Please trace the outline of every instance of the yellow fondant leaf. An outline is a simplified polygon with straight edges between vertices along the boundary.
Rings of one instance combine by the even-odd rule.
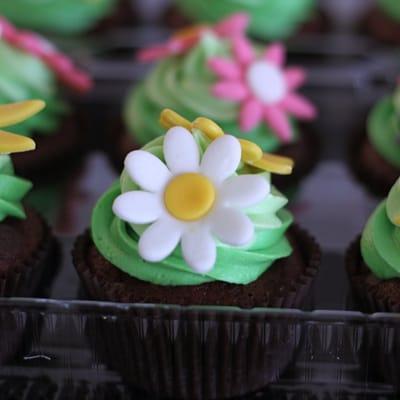
[[[7,154],[19,152],[23,152],[33,150],[36,148],[36,144],[31,138],[11,133],[0,130],[0,154]]]
[[[275,155],[267,153],[264,153],[261,159],[254,161],[247,161],[248,164],[262,170],[281,175],[289,175],[292,173],[294,164],[293,160],[289,158]]]
[[[213,121],[207,118],[203,117],[198,117],[193,123],[193,128],[198,129],[207,135],[209,139],[214,140],[219,137],[223,135],[224,135],[224,133],[221,127]]]
[[[250,141],[243,139],[239,139],[240,145],[241,145],[242,155],[242,160],[245,162],[253,162],[262,158],[263,154],[263,153],[260,147],[254,143]]]
[[[160,123],[165,129],[169,129],[176,126],[180,126],[190,130],[192,129],[192,125],[191,122],[181,116],[177,113],[172,110],[168,109],[165,109],[161,112],[160,117]]]
[[[0,105],[0,127],[5,127],[17,124],[31,117],[36,114],[40,111],[45,107],[45,103],[41,100],[29,100],[13,103]]]

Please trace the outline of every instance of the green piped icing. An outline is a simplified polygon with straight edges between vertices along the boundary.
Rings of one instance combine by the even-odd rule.
[[[116,3],[116,0],[2,0],[0,3],[0,13],[19,27],[62,34],[76,34],[87,30],[95,24],[99,20],[112,11]]]
[[[0,104],[10,103],[30,99],[38,98],[44,100],[47,106],[45,110],[39,114],[13,127],[9,127],[11,131],[27,136],[31,136],[34,134],[50,134],[54,132],[60,124],[60,120],[66,111],[66,106],[61,99],[57,86],[56,78],[52,72],[42,61],[11,46],[0,39]]]
[[[101,254],[115,266],[135,278],[155,284],[176,286],[183,285],[197,285],[214,281],[220,281],[238,284],[247,284],[256,280],[277,260],[289,256],[293,250],[284,234],[292,223],[292,216],[284,207],[288,200],[274,188],[264,201],[246,210],[247,214],[253,222],[255,227],[255,236],[253,242],[244,247],[236,248],[217,242],[217,263],[209,273],[202,275],[196,273],[187,266],[182,257],[180,246],[164,261],[157,263],[149,263],[141,259],[138,253],[138,239],[146,227],[142,225],[138,226],[127,224],[115,216],[112,211],[112,205],[116,197],[123,192],[139,189],[137,185],[130,179],[127,173],[123,171],[120,180],[113,185],[99,200],[93,212],[91,227],[93,241]],[[143,149],[152,153],[164,161],[162,149],[164,137],[159,137],[147,145]],[[201,132],[197,131],[193,134],[202,154],[210,142]],[[245,165],[241,164],[237,169],[238,174],[249,173]],[[261,173],[268,182],[271,174]]]
[[[361,244],[361,250],[363,258],[366,264],[377,277],[381,279],[400,278],[400,178],[392,188],[387,199],[380,204],[369,219],[362,235]]]
[[[294,33],[301,24],[310,18],[316,6],[315,0],[213,0],[176,0],[183,12],[193,19],[203,22],[216,22],[222,18],[237,12],[245,12],[249,14],[251,19],[249,30],[250,33],[261,38],[270,40],[285,39]]]
[[[379,102],[373,109],[368,121],[368,136],[371,142],[379,154],[390,163],[400,169],[400,145],[399,141],[400,131],[400,111],[399,90],[394,95],[386,97]]]
[[[15,176],[11,158],[7,155],[0,155],[0,222],[4,220],[7,217],[13,217],[22,219],[25,218],[25,213],[21,202],[27,192],[31,189],[32,185],[29,181]]]
[[[400,2],[397,0],[378,0],[380,6],[386,14],[387,14],[398,21],[400,21]]]
[[[231,57],[230,47],[227,41],[221,40],[210,34],[204,37],[197,46],[183,56],[170,57],[158,63],[144,82],[136,86],[129,94],[124,109],[124,118],[129,130],[137,142],[142,145],[164,133],[158,122],[160,112],[165,108],[170,108],[190,120],[203,116],[212,119],[222,127],[225,132],[255,142],[265,151],[274,152],[281,144],[278,138],[263,122],[250,132],[243,133],[240,129],[238,123],[240,106],[236,103],[216,98],[212,95],[211,90],[217,79],[213,72],[207,67],[207,61],[214,56]],[[292,119],[294,137],[298,136],[296,122]]]

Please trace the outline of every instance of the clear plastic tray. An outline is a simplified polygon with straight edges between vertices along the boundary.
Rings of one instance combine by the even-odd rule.
[[[388,314],[367,315],[354,311],[349,294],[343,256],[346,248],[360,231],[378,200],[369,196],[352,178],[345,162],[348,138],[356,127],[364,121],[368,108],[393,85],[400,63],[395,50],[383,46],[367,38],[344,34],[301,36],[290,43],[290,60],[304,65],[309,69],[310,77],[306,92],[320,106],[320,117],[315,124],[323,143],[323,160],[301,187],[292,207],[298,222],[316,236],[323,249],[323,260],[320,274],[316,280],[308,310],[250,310],[203,308],[156,307],[172,327],[186,322],[180,315],[189,315],[198,321],[202,335],[214,324],[219,330],[218,314],[230,315],[224,326],[233,342],[237,333],[235,323],[240,318],[255,318],[258,331],[263,333],[265,343],[273,338],[279,342],[279,332],[293,329],[295,345],[289,361],[266,388],[244,397],[250,399],[398,399],[400,374],[400,348],[399,343],[400,315]],[[90,133],[95,151],[89,155],[81,173],[71,182],[54,225],[62,246],[62,263],[49,287],[45,288],[48,298],[26,299],[0,299],[0,320],[4,324],[0,332],[0,353],[7,354],[0,368],[0,399],[154,399],[126,383],[119,372],[109,366],[93,346],[86,327],[106,321],[121,330],[128,329],[133,317],[143,329],[153,323],[148,313],[154,306],[116,304],[87,301],[70,260],[70,251],[74,237],[89,225],[90,211],[98,197],[116,177],[101,151],[103,144],[99,138],[104,137],[110,120],[119,118],[120,106],[127,88],[144,77],[149,67],[137,64],[133,57],[134,50],[168,34],[167,28],[142,26],[135,29],[115,31],[86,42],[68,44],[69,48],[94,75],[98,83],[97,90],[82,102],[90,119]],[[272,326],[277,335],[266,335]]]

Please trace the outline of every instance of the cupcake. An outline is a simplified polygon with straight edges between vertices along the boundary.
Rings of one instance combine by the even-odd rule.
[[[36,146],[32,139],[22,136],[0,131],[0,241],[0,296],[19,296],[28,297],[33,295],[37,289],[43,273],[49,259],[54,242],[50,230],[40,215],[31,209],[23,205],[22,201],[32,185],[29,181],[15,176],[12,161],[8,154],[33,150]],[[0,127],[12,126],[27,119],[41,110],[45,106],[42,101],[34,100],[0,106]]]
[[[151,141],[141,149],[128,153],[121,177],[99,200],[93,212],[90,230],[77,239],[73,252],[74,264],[90,297],[99,300],[128,303],[158,304],[144,313],[134,316],[121,326],[112,321],[100,321],[90,330],[91,338],[111,365],[119,371],[126,380],[155,394],[170,397],[209,398],[239,395],[261,387],[270,382],[288,362],[296,344],[294,330],[285,331],[278,344],[260,343],[256,325],[238,322],[236,333],[238,340],[234,343],[226,340],[232,315],[228,310],[221,316],[229,325],[217,324],[202,346],[199,319],[208,319],[221,306],[251,309],[258,307],[301,307],[318,268],[320,256],[318,246],[308,234],[292,223],[292,216],[285,208],[287,199],[271,185],[271,173],[288,175],[294,165],[289,159],[265,153],[254,143],[228,135],[213,121],[200,117],[191,122],[171,110],[164,110],[159,120],[168,133]],[[188,331],[178,322],[187,308],[178,308],[172,314],[178,325],[174,329],[177,336],[166,335],[164,330],[170,316],[163,315],[164,305],[181,306],[200,306],[195,317],[188,317]],[[147,320],[157,315],[161,324],[149,322],[145,335],[138,333],[140,315]],[[150,349],[157,344],[149,356],[136,351]],[[242,348],[248,345],[253,349],[248,353]],[[117,331],[121,339],[115,342]],[[182,379],[174,380],[180,374]]]
[[[75,68],[69,58],[59,52],[49,43],[32,32],[18,30],[3,18],[0,18],[0,30],[2,34],[0,40],[0,104],[32,98],[41,98],[45,100],[48,106],[41,114],[15,127],[15,131],[22,135],[34,138],[38,146],[38,152],[14,155],[13,159],[17,173],[36,182],[45,182],[59,179],[60,168],[56,166],[63,165],[62,170],[69,174],[69,167],[75,165],[84,149],[85,141],[79,130],[79,119],[72,106],[62,91],[61,83],[82,94],[91,88],[91,80],[85,73]]]
[[[368,117],[366,126],[352,136],[349,151],[349,157],[351,168],[356,177],[363,183],[370,192],[378,196],[382,197],[386,195],[400,174],[400,90],[398,87],[394,93],[380,100],[372,109]]]
[[[315,0],[258,0],[245,2],[236,0],[220,0],[216,2],[208,0],[177,0],[177,4],[183,14],[193,20],[203,23],[214,23],[230,14],[238,12],[245,12],[249,14],[250,18],[249,33],[254,37],[265,40],[279,40],[286,39],[298,31],[301,26],[312,18],[316,8],[316,4]]]
[[[377,0],[377,6],[369,13],[368,13],[364,24],[368,31],[374,36],[380,40],[396,44],[400,44],[400,3],[396,0]]]
[[[270,152],[293,158],[297,167],[295,173],[287,180],[278,179],[276,183],[280,189],[292,186],[311,170],[317,159],[317,139],[310,129],[305,128],[299,124],[299,120],[309,121],[316,117],[316,109],[306,98],[296,92],[306,79],[305,71],[298,67],[285,67],[285,47],[280,44],[273,44],[264,49],[253,47],[244,35],[248,17],[242,14],[236,14],[212,27],[195,27],[179,33],[163,45],[144,50],[138,56],[143,61],[160,60],[145,81],[134,87],[129,93],[125,103],[123,115],[126,128],[132,139],[123,136],[116,150],[115,164],[120,167],[123,162],[124,155],[136,145],[143,145],[162,133],[156,121],[159,114],[164,107],[169,107],[193,120],[199,114],[214,120],[227,132],[237,137],[249,140],[261,147],[263,151]]]
[[[92,28],[103,19],[112,13],[119,0],[42,0],[38,1],[26,0],[0,0],[0,13],[21,28],[25,28],[43,32],[65,35],[74,35],[84,33]]]

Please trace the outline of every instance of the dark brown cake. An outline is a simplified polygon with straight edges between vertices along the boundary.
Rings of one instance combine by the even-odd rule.
[[[33,181],[35,184],[40,183],[49,183],[55,180],[69,175],[72,169],[79,164],[86,149],[86,141],[85,132],[80,131],[80,125],[76,117],[73,113],[65,119],[57,132],[46,135],[34,135],[33,138],[36,143],[36,150],[33,152],[28,152],[13,154],[12,159],[15,169],[17,175]]]
[[[383,11],[376,7],[368,13],[363,23],[363,30],[365,30],[378,39],[389,43],[398,44],[400,43],[400,23],[392,18]]]
[[[353,135],[350,143],[348,156],[351,169],[354,174],[366,187],[371,193],[377,196],[382,197],[386,196],[392,186],[400,175],[400,170],[396,167],[392,165],[379,154],[372,145],[368,138],[368,136],[364,129]]]
[[[367,266],[362,258],[360,247],[360,236],[356,241],[352,244],[347,252],[346,259],[346,266],[349,278],[357,305],[364,311],[369,313],[378,312],[400,312],[400,300],[399,279],[380,280],[376,277]]]
[[[44,220],[33,210],[26,208],[26,219],[18,219],[9,217],[0,223],[0,296],[32,296],[37,289],[44,270],[49,260],[49,257],[54,245],[54,241],[49,228]]]
[[[246,285],[237,285],[220,282],[213,282],[195,286],[160,286],[138,280],[121,271],[105,259],[96,248],[87,232],[77,240],[73,253],[75,265],[84,285],[91,297],[100,300],[129,303],[146,303],[192,305],[216,305],[235,306],[243,308],[266,307],[283,307],[287,308],[300,307],[304,301],[311,282],[317,272],[320,259],[320,252],[318,246],[308,234],[297,227],[289,229],[289,237],[294,250],[290,257],[279,260],[258,279],[253,283]]]
[[[301,132],[299,136],[299,140],[294,143],[282,146],[275,153],[290,158],[294,161],[295,166],[292,174],[283,176],[277,175],[274,176],[274,185],[280,190],[284,192],[291,189],[295,188],[305,176],[309,174],[318,162],[320,155],[320,144],[319,137],[309,125],[301,125]],[[110,145],[107,151],[112,164],[117,171],[121,171],[126,156],[129,152],[138,148],[139,146],[135,144],[130,134],[126,133],[119,137],[113,138],[113,143],[109,137]],[[120,129],[113,129],[109,132],[118,132],[123,131]],[[122,122],[118,125],[122,127]]]

